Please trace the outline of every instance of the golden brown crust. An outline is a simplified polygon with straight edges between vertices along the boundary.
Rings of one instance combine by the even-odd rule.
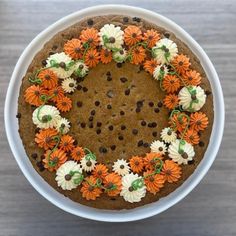
[[[80,86],[88,88],[88,92],[78,91],[72,95],[68,95],[73,99],[73,107],[71,111],[62,115],[71,121],[72,125],[70,134],[73,135],[80,145],[89,148],[97,154],[98,161],[111,165],[116,159],[121,158],[127,159],[134,155],[141,155],[149,151],[149,148],[137,147],[137,141],[142,140],[149,143],[154,140],[158,139],[161,129],[167,126],[168,110],[162,106],[159,113],[155,113],[153,108],[149,107],[148,102],[150,101],[154,102],[156,108],[158,102],[163,100],[164,94],[160,89],[158,83],[152,79],[150,75],[136,66],[129,63],[126,63],[119,69],[114,61],[108,65],[104,65],[100,63],[97,67],[91,70],[85,80],[80,82]],[[19,122],[19,131],[23,144],[32,164],[39,174],[55,189],[71,199],[82,204],[96,208],[109,209],[129,209],[153,202],[167,195],[181,185],[194,171],[196,167],[202,159],[206,150],[209,140],[211,132],[213,120],[213,99],[211,93],[207,98],[207,102],[201,110],[207,114],[209,121],[209,125],[206,131],[201,134],[201,145],[194,146],[196,154],[194,163],[186,166],[182,166],[182,176],[179,182],[172,184],[166,183],[164,188],[155,195],[148,193],[141,202],[132,204],[124,201],[122,197],[109,197],[104,194],[95,201],[88,201],[84,199],[78,189],[70,191],[64,191],[57,187],[55,179],[55,174],[47,171],[40,171],[40,158],[43,153],[37,146],[34,141],[35,133],[36,128],[31,119],[34,108],[25,102],[23,96],[25,89],[29,86],[28,77],[34,70],[42,66],[42,61],[46,59],[50,53],[61,52],[64,44],[67,40],[78,36],[82,30],[89,26],[86,19],[55,35],[50,41],[46,43],[43,49],[37,53],[29,67],[26,75],[23,79],[18,104],[18,111],[21,115]],[[93,17],[93,27],[99,29],[106,23],[111,23],[119,25],[123,28],[130,23],[140,26],[144,30],[151,28],[157,29],[162,35],[168,33],[170,38],[178,45],[179,52],[188,55],[193,69],[197,70],[203,78],[201,86],[206,91],[211,91],[210,84],[201,65],[196,57],[185,44],[175,37],[175,35],[145,21],[138,22],[127,16],[128,22],[124,22],[124,16],[109,16]],[[94,128],[88,128],[88,119],[93,108],[97,111],[94,120]],[[157,121],[157,128],[142,127],[140,124],[141,120],[149,122]],[[144,106],[141,113],[135,113],[136,102],[140,100],[144,100]],[[127,85],[133,85],[130,96],[123,95]],[[102,122],[101,134],[96,134],[96,122]],[[102,154],[98,151],[101,146],[108,149],[107,154]],[[111,73],[112,81],[107,81],[106,71]],[[123,84],[120,80],[121,77],[126,77],[129,81]],[[111,90],[114,96],[110,99],[106,94]],[[127,127],[123,132],[119,129],[123,123]],[[37,161],[30,155],[36,152],[38,156]],[[112,98],[112,109],[110,110],[105,107],[111,102]],[[83,101],[83,106],[79,108],[76,104],[79,101]],[[131,134],[134,128],[138,129],[138,135]],[[100,107],[95,107],[94,102],[100,100]],[[120,133],[124,138],[123,142],[117,139]],[[159,134],[156,139],[152,135],[155,130]],[[108,126],[112,125],[116,128],[112,131],[109,131]],[[81,128],[81,121],[87,124],[86,128]],[[111,152],[110,145],[116,145],[116,149]],[[124,116],[119,115],[121,110],[125,112]]]

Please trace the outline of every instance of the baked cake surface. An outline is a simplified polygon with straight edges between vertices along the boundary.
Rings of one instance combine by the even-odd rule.
[[[106,209],[129,209],[156,201],[174,191],[191,175],[204,156],[210,137],[213,119],[213,101],[210,84],[199,61],[189,48],[172,33],[136,17],[108,15],[84,20],[58,33],[36,54],[23,79],[18,102],[19,131],[26,152],[36,171],[56,190],[72,200],[91,207]],[[114,33],[114,37],[104,37],[103,32]],[[122,49],[118,48],[119,36],[123,39]],[[164,39],[167,43],[167,47],[162,47],[161,42],[165,43]],[[91,36],[93,40],[86,40]],[[106,31],[102,31],[106,25]]]

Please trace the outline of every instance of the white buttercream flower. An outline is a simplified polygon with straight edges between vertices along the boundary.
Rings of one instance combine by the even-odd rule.
[[[71,93],[75,91],[77,87],[77,83],[76,80],[75,80],[72,78],[66,78],[68,79],[64,79],[61,84],[63,90],[67,93]]]
[[[132,183],[136,180],[140,179],[140,177],[136,174],[131,173],[122,177],[122,189],[120,195],[121,196],[123,197],[125,201],[132,203],[141,201],[142,198],[145,197],[146,191],[146,187],[143,183],[143,186],[140,187],[136,189],[135,190],[132,186]]]
[[[160,65],[156,66],[156,67],[153,72],[153,77],[157,80],[163,79],[168,73],[168,69],[167,66],[163,65]]]
[[[161,139],[166,143],[170,143],[175,141],[177,137],[177,136],[176,132],[171,129],[170,127],[168,127],[164,128],[161,132]]]
[[[179,143],[182,141],[178,139],[177,140],[171,143],[168,149],[168,152],[169,156],[173,161],[178,163],[179,164],[188,164],[188,160],[189,161],[193,160],[193,158],[195,154],[193,146],[185,141],[182,140],[183,144]]]
[[[120,50],[113,53],[113,60],[119,63],[121,63],[125,61],[126,59],[127,51],[124,49],[120,49]]]
[[[155,59],[163,64],[166,63],[170,62],[173,58],[177,55],[178,51],[177,45],[171,40],[167,38],[164,38],[160,40],[156,43],[156,46],[152,48],[153,55]]]
[[[65,134],[69,132],[70,128],[70,123],[66,118],[62,118],[58,120],[57,121],[56,125],[56,129],[59,133],[62,129],[62,134]]]
[[[153,141],[150,146],[151,150],[151,152],[155,153],[159,153],[163,155],[166,153],[167,149],[166,144],[164,142],[157,140],[155,141]]]
[[[94,169],[97,162],[96,160],[91,158],[87,158],[85,155],[81,160],[81,165],[83,170],[87,172],[90,172]]]
[[[70,67],[67,71],[65,68],[69,66],[70,63],[74,63],[73,62],[72,58],[71,58],[63,52],[59,53],[56,53],[52,55],[50,55],[46,61],[47,62],[46,67],[49,67],[56,63],[59,66],[57,67],[52,67],[51,69],[58,77],[63,79],[71,76],[74,71],[74,66],[70,66]]]
[[[100,30],[99,34],[100,38],[101,46],[102,44],[103,48],[107,48],[107,49],[111,50],[115,48],[121,48],[123,44],[123,37],[124,33],[119,26],[116,26],[112,24],[105,24]]]
[[[62,119],[61,118],[60,113],[56,107],[49,105],[44,105],[35,109],[32,115],[32,119],[34,124],[39,128],[45,128],[43,129],[56,127],[58,120]]]
[[[81,78],[85,76],[85,74],[86,76],[89,70],[88,66],[82,61],[78,61],[75,65],[74,67],[75,73],[77,76]]]
[[[192,112],[200,110],[202,108],[206,101],[206,95],[203,89],[199,86],[189,86],[187,87],[183,87],[180,91],[178,96],[179,100],[179,104],[181,105],[184,110]]]
[[[56,173],[56,178],[55,178],[59,187],[60,187],[64,190],[70,190],[74,189],[79,186],[81,182],[83,179],[82,170],[80,166],[77,162],[73,161],[67,161],[59,167]]]
[[[118,159],[115,163],[114,161],[113,167],[113,171],[119,175],[123,176],[128,174],[130,172],[130,168],[127,161],[123,159]]]

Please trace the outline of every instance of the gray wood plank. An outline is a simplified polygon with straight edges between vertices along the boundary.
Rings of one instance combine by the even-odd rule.
[[[177,1],[169,0],[141,0],[135,2],[131,0],[121,0],[116,2],[140,6],[160,13],[175,21],[191,34],[204,48],[213,62],[219,74],[224,92],[226,109],[226,121],[224,137],[218,156],[209,173],[193,192],[178,204],[160,215],[139,222],[116,224],[94,222],[73,216],[57,208],[48,202],[36,192],[26,180],[16,164],[7,142],[4,129],[3,116],[4,100],[9,80],[15,64],[22,51],[33,38],[42,30],[58,19],[76,10],[97,4],[111,3],[107,0],[86,0],[48,1],[44,0],[36,1],[18,0],[12,1],[0,0],[0,148],[1,152],[0,177],[0,236],[57,235],[70,235],[75,234],[88,236],[93,235],[164,235],[203,235],[214,236],[221,235],[230,236],[236,235],[236,156],[234,146],[236,142],[236,85],[235,81],[236,67],[236,0],[211,0],[207,1],[181,0]]]

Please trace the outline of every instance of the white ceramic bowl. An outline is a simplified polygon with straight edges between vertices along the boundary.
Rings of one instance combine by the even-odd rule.
[[[215,158],[220,145],[223,133],[224,123],[224,106],[222,90],[217,74],[211,62],[206,54],[194,39],[180,27],[170,20],[160,15],[150,11],[134,7],[122,5],[101,5],[82,10],[65,17],[53,24],[42,32],[29,44],[20,57],[13,72],[7,94],[5,105],[5,123],[6,131],[9,143],[16,160],[24,175],[37,191],[48,200],[60,208],[75,215],[95,220],[113,222],[124,222],[137,220],[146,218],[160,213],[177,203],[187,195],[200,181],[204,176],[212,164]],[[154,23],[174,33],[180,39],[187,44],[199,59],[210,81],[213,93],[214,103],[214,110],[215,114],[213,127],[209,145],[203,159],[193,174],[176,190],[167,196],[156,202],[137,208],[130,210],[113,211],[109,210],[100,210],[81,205],[72,201],[56,191],[44,181],[38,173],[33,168],[25,152],[22,142],[18,133],[18,120],[16,119],[17,107],[17,102],[21,83],[21,79],[25,75],[26,71],[34,56],[52,36],[63,29],[68,27],[86,17],[92,17],[98,15],[116,14],[120,14],[124,15],[137,16]]]

